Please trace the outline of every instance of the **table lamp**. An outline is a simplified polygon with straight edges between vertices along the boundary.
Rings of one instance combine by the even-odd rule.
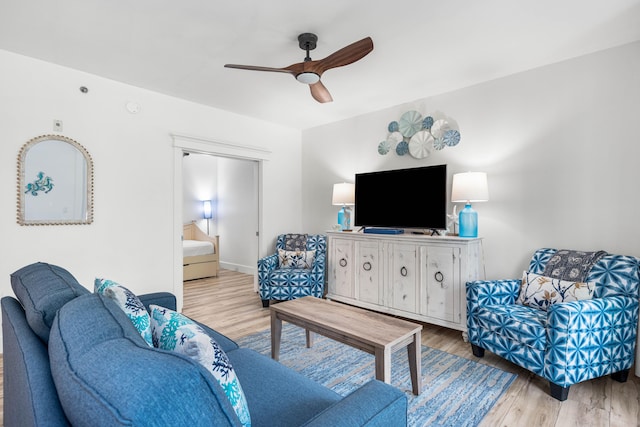
[[[472,209],[471,202],[481,202],[489,200],[488,193],[487,177],[485,172],[467,172],[453,175],[452,191],[451,202],[465,202],[465,208],[459,212],[459,236],[473,238],[478,237],[478,216],[476,211]]]
[[[351,231],[351,209],[347,206],[353,206],[355,203],[355,184],[345,183],[334,184],[333,188],[332,205],[341,205],[342,207],[338,213],[338,223],[341,227],[341,231]]]

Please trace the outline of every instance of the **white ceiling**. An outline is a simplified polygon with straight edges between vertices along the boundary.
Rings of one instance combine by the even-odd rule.
[[[184,99],[300,129],[304,129],[397,105],[596,51],[640,40],[640,0],[315,0],[230,0],[0,0],[0,48]],[[354,64],[326,71],[321,80],[333,96],[334,103],[321,104],[312,99],[308,88],[287,74],[227,69],[225,63],[281,67],[302,61],[306,53],[298,47],[297,36],[305,31],[318,34],[318,48],[310,53],[313,59],[320,59],[347,45],[370,35],[375,43],[373,52]]]

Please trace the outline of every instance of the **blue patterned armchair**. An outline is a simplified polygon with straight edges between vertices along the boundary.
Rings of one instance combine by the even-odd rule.
[[[584,271],[585,283],[573,283],[577,289],[586,285],[594,288],[592,298],[549,304],[543,309],[527,305],[520,292],[528,283],[525,279],[530,275],[525,273],[523,279],[468,282],[466,286],[468,338],[475,356],[482,357],[486,349],[548,380],[551,396],[561,401],[567,400],[570,385],[610,374],[615,381],[625,382],[634,360],[638,317],[639,278],[640,259],[632,256],[603,254]],[[537,275],[546,274],[554,269],[545,269],[548,263],[551,267],[564,251],[553,249],[540,249],[533,254],[528,272]],[[537,292],[537,303],[549,303],[548,299],[562,295],[565,290],[557,292]],[[535,281],[535,289],[541,289]]]
[[[258,260],[258,274],[259,292],[263,307],[268,307],[270,300],[289,300],[311,295],[319,298],[323,296],[324,290],[326,263],[326,250],[327,244],[325,235],[283,234],[278,236],[276,244],[276,253],[270,255]]]

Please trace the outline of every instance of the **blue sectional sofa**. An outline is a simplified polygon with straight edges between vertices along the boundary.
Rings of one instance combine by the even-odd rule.
[[[238,426],[240,422],[220,385],[206,368],[188,357],[173,352],[150,347],[127,316],[115,302],[80,285],[69,272],[60,267],[44,263],[35,263],[18,270],[10,277],[16,298],[6,296],[1,299],[4,355],[4,426],[112,426],[116,425],[155,426]],[[407,397],[392,386],[372,380],[345,398],[271,359],[249,349],[239,348],[233,341],[205,325],[200,325],[227,353],[245,394],[253,426],[406,426]],[[169,293],[155,293],[138,296],[147,309],[151,303],[175,310],[175,297]]]

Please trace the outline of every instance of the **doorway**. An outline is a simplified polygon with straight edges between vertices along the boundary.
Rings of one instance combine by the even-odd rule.
[[[257,190],[255,194],[258,214],[257,224],[256,251],[254,257],[253,265],[257,265],[258,249],[261,243],[263,187],[262,183],[263,169],[263,162],[269,160],[271,152],[267,150],[257,147],[219,142],[211,139],[176,134],[172,134],[174,151],[174,194],[173,211],[174,223],[173,227],[174,255],[173,291],[176,296],[178,310],[182,310],[183,300],[182,247],[183,205],[183,159],[184,153],[191,153],[204,154],[221,158],[251,161],[256,169]],[[254,272],[254,288],[257,288],[257,268]],[[225,253],[224,243],[220,242],[221,253]]]
[[[195,222],[199,228],[210,235],[219,237],[220,255],[220,267],[226,269],[254,275],[256,268],[256,261],[258,257],[258,161],[196,153],[185,152],[183,158],[183,223]],[[204,219],[203,201],[211,201],[211,219]]]

